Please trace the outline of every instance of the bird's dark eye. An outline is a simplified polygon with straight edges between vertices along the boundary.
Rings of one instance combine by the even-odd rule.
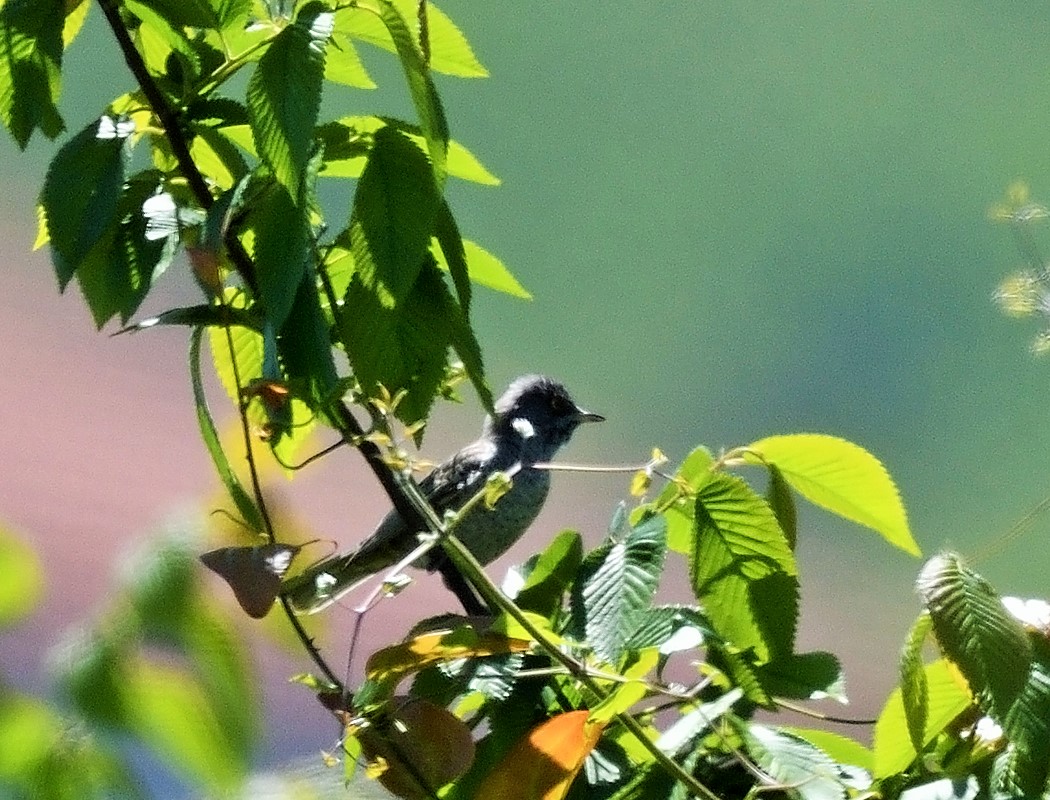
[[[570,410],[572,405],[568,399],[561,395],[556,394],[551,396],[550,401],[550,408],[552,412],[559,415],[568,413]]]

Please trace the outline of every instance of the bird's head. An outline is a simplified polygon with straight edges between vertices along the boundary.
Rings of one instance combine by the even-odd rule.
[[[576,428],[582,423],[603,421],[604,417],[580,408],[573,400],[563,385],[548,377],[537,375],[528,375],[517,378],[495,403],[495,416],[487,421],[488,430],[499,435],[517,435],[538,453],[540,458],[549,458],[570,439]]]

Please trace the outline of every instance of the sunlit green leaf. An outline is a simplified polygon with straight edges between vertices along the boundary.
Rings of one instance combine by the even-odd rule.
[[[780,784],[791,786],[803,800],[843,800],[847,794],[836,763],[824,752],[806,741],[784,730],[756,724],[742,726],[742,734],[747,745],[748,754],[763,771]]]
[[[497,257],[474,242],[464,239],[462,241],[467,271],[470,281],[502,293],[530,301],[533,295],[520,284],[514,276]],[[440,268],[449,269],[441,248],[436,239],[430,248]]]
[[[697,447],[685,458],[675,474],[674,481],[668,483],[649,507],[657,509],[663,508],[668,528],[668,545],[670,549],[682,553],[689,553],[693,549],[695,525],[695,493],[701,484],[705,482],[713,462],[713,457],[706,447]]]
[[[575,615],[582,618],[587,642],[599,656],[612,665],[618,664],[628,639],[640,624],[645,610],[649,608],[662,571],[665,552],[665,525],[662,517],[652,517],[631,530],[623,540],[609,540],[585,559],[575,582],[573,602]]]
[[[937,641],[945,655],[957,664],[988,713],[1000,720],[1004,718],[1027,680],[1032,657],[1032,647],[1023,627],[1004,607],[997,593],[981,576],[964,566],[959,556],[952,553],[944,553],[930,559],[924,566],[917,580],[917,589],[930,615]]]
[[[916,620],[908,634],[900,656],[900,689],[909,735],[913,746],[917,752],[922,748],[928,709],[928,690],[922,652],[925,641],[932,628],[932,620],[928,613],[923,613]]]
[[[23,151],[34,130],[38,129],[50,139],[56,138],[65,127],[56,105],[60,90],[65,4],[62,0],[8,0],[0,6],[0,120]]]
[[[804,728],[784,727],[784,731],[809,742],[822,750],[837,763],[842,764],[852,765],[870,772],[874,769],[874,755],[872,751],[855,740],[830,731]]]
[[[441,185],[447,172],[446,165],[449,135],[447,120],[427,65],[406,20],[390,0],[376,0],[376,8],[356,6],[342,12],[340,23],[350,35],[384,46],[387,42],[391,42],[399,57],[427,146],[436,182]],[[386,29],[386,33],[377,33],[376,17]]]
[[[961,714],[972,706],[971,696],[965,681],[957,669],[943,658],[924,666],[928,695],[926,725],[922,740],[924,747],[940,733]],[[907,768],[916,758],[917,754],[910,737],[900,689],[892,692],[881,712],[875,727],[873,743],[875,778],[882,778],[899,773]]]
[[[272,42],[260,60],[248,84],[247,97],[256,149],[292,199],[297,198],[304,171],[310,156],[314,126],[318,116],[323,79],[325,46],[334,27],[334,17],[320,2],[312,2],[301,9],[294,23],[286,27]]]
[[[329,41],[325,56],[325,79],[333,82],[363,89],[375,89],[376,85],[369,75],[365,67],[348,37],[338,34],[334,34]]]
[[[820,434],[798,434],[768,437],[748,445],[750,462],[774,464],[791,486],[810,501],[836,514],[877,531],[890,543],[913,555],[919,555],[920,551],[912,536],[897,488],[881,463],[867,451],[855,444],[839,438]]]

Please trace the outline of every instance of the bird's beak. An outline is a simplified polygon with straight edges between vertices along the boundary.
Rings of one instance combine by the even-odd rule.
[[[601,415],[577,408],[577,414],[576,419],[578,423],[599,422],[605,421],[605,417]]]

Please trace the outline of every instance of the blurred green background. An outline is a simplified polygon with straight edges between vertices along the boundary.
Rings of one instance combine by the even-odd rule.
[[[1027,178],[1036,199],[1050,200],[1050,11],[1038,4],[749,2],[515,4],[450,0],[441,5],[467,34],[492,77],[481,82],[438,78],[454,135],[504,181],[499,189],[455,184],[450,198],[465,234],[499,255],[536,297],[530,304],[479,290],[474,313],[494,389],[525,371],[546,371],[567,381],[581,403],[609,417],[601,428],[582,432],[562,460],[613,463],[642,462],[655,444],[676,460],[700,442],[718,450],[775,433],[818,431],[850,438],[880,456],[901,488],[917,540],[927,553],[946,545],[971,553],[1000,535],[1050,492],[1046,386],[1050,363],[1027,354],[1034,327],[1003,318],[990,300],[997,281],[1021,262],[1007,230],[991,225],[986,211],[1016,178]],[[74,289],[59,299],[45,254],[29,254],[36,226],[32,205],[55,145],[36,140],[24,156],[6,138],[0,141],[0,344],[6,357],[7,423],[1,441],[0,515],[41,549],[49,581],[48,602],[32,624],[0,635],[0,670],[25,689],[46,685],[39,666],[57,631],[105,600],[114,556],[180,504],[206,497],[214,483],[196,432],[184,368],[185,334],[166,330],[113,340],[95,333]],[[918,608],[910,587],[919,564],[864,531],[807,510],[801,536],[804,647],[836,650],[844,659],[855,716],[874,715],[892,684],[898,645]],[[372,527],[386,503],[351,454],[340,454],[280,492],[326,536],[350,544]],[[62,111],[74,132],[131,84],[95,10],[68,57]],[[306,666],[260,643],[271,716],[283,725],[268,738],[264,764],[331,745],[336,732],[283,677]],[[549,508],[510,562],[523,558],[563,525],[580,526],[593,543],[626,488],[627,477],[559,475]],[[992,558],[975,565],[1005,594],[1047,597],[1047,517]],[[339,94],[328,101],[325,114],[409,113],[401,78],[390,56],[361,47],[381,90]],[[437,460],[476,432],[480,412],[472,399],[465,408],[443,409],[432,424],[425,451]],[[430,585],[381,613],[403,621],[440,590]],[[170,274],[149,307],[158,310],[191,292],[185,279]],[[346,189],[332,191],[330,202],[346,202]]]

